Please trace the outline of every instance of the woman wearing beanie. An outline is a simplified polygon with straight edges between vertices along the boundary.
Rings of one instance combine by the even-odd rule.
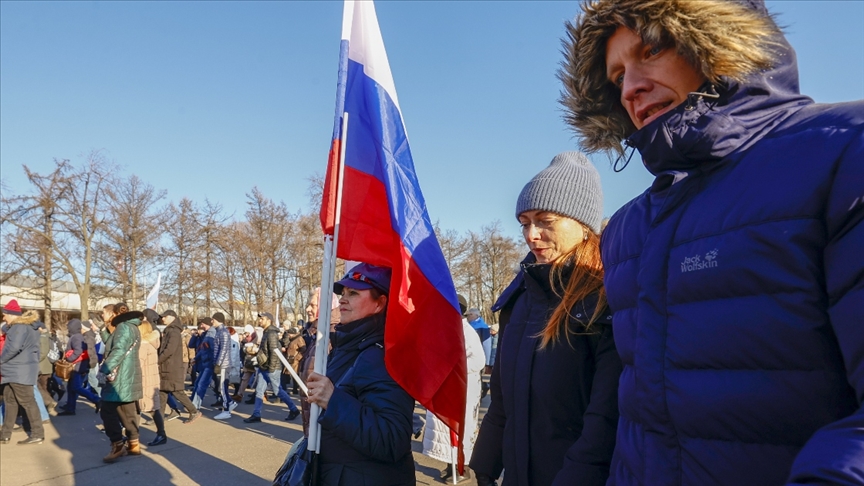
[[[604,485],[608,477],[618,420],[617,389],[622,366],[613,341],[611,316],[606,303],[599,247],[602,213],[602,194],[598,172],[583,154],[575,152],[560,153],[521,190],[515,209],[530,254],[521,262],[521,270],[491,309],[501,312],[501,337],[491,380],[491,404],[483,421],[470,463],[480,485],[493,484],[505,468],[504,486]]]

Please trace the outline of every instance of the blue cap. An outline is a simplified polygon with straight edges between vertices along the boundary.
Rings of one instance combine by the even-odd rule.
[[[339,281],[335,282],[333,287],[335,293],[341,294],[344,287],[347,287],[359,290],[367,290],[374,287],[381,291],[385,294],[389,294],[391,274],[391,268],[380,267],[365,263],[361,263],[349,270],[347,274]]]

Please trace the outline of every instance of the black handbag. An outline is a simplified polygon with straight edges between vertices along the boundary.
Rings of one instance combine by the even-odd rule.
[[[317,483],[318,455],[307,448],[308,438],[304,437],[293,445],[288,454],[284,463],[277,472],[272,486],[311,486]]]

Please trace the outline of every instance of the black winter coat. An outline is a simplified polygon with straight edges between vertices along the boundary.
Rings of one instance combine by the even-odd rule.
[[[279,337],[279,330],[275,325],[271,325],[263,330],[261,342],[259,348],[259,355],[263,354],[267,356],[267,359],[263,366],[259,366],[260,369],[272,373],[281,368],[282,364],[275,352],[281,348]]]
[[[86,345],[89,357],[89,367],[94,368],[98,366],[98,356],[96,344],[96,336],[94,331],[88,330],[82,334]]]
[[[570,335],[570,343],[564,338],[543,350],[539,349],[539,336],[560,299],[552,289],[549,277],[551,265],[536,264],[532,254],[522,262],[522,270],[492,308],[511,316],[500,338],[491,383],[492,402],[481,426],[470,464],[475,471],[496,477],[506,468],[503,486],[606,485],[614,446],[618,417],[617,392],[622,365],[616,350],[612,332],[611,315],[607,308],[592,325],[596,333]],[[580,333],[595,311],[598,296],[592,295],[574,306],[571,312],[570,330]]]
[[[95,340],[92,348],[89,347],[82,332],[81,334],[82,326],[81,321],[77,319],[72,319],[68,324],[67,328],[69,333],[69,338],[64,356],[67,362],[74,362],[81,357],[82,354],[86,352],[88,357],[79,362],[74,365],[74,371],[80,373],[88,373],[90,369],[90,357],[91,353],[95,355]],[[72,351],[71,355],[68,351]]]
[[[182,334],[183,328],[179,319],[175,318],[173,322],[164,329],[160,346],[158,351],[159,355],[160,390],[169,391],[183,391],[184,389],[186,374],[186,365],[183,361],[183,348],[184,346]]]
[[[320,464],[320,486],[344,485],[372,485],[381,486],[412,485],[416,483],[411,445],[412,421],[415,400],[390,377],[384,364],[384,314],[378,314],[339,326],[331,334],[333,349],[328,359],[327,376],[336,386],[326,409],[318,419],[322,427]]]

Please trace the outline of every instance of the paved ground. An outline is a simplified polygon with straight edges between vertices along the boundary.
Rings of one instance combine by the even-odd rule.
[[[205,484],[209,486],[236,485],[269,486],[275,473],[293,442],[303,435],[299,417],[293,422],[286,422],[287,408],[284,404],[265,404],[261,423],[247,425],[242,421],[251,413],[253,406],[241,403],[230,420],[222,422],[211,418],[218,412],[208,407],[202,407],[205,416],[189,426],[180,419],[169,422],[165,426],[169,439],[168,444],[147,449],[138,457],[124,457],[114,464],[105,464],[100,460],[110,450],[110,442],[101,431],[101,420],[90,403],[79,400],[77,416],[51,418],[51,424],[45,424],[46,441],[41,445],[19,446],[14,443],[27,436],[19,428],[14,432],[10,444],[0,446],[0,486],[87,486],[110,485],[133,486],[188,485]],[[417,474],[417,485],[443,484],[434,480],[444,464],[421,455],[422,437],[412,443]],[[141,426],[141,441],[144,445],[155,437],[155,426]],[[212,403],[214,399],[209,393],[204,404]],[[489,397],[483,400],[484,413]]]

